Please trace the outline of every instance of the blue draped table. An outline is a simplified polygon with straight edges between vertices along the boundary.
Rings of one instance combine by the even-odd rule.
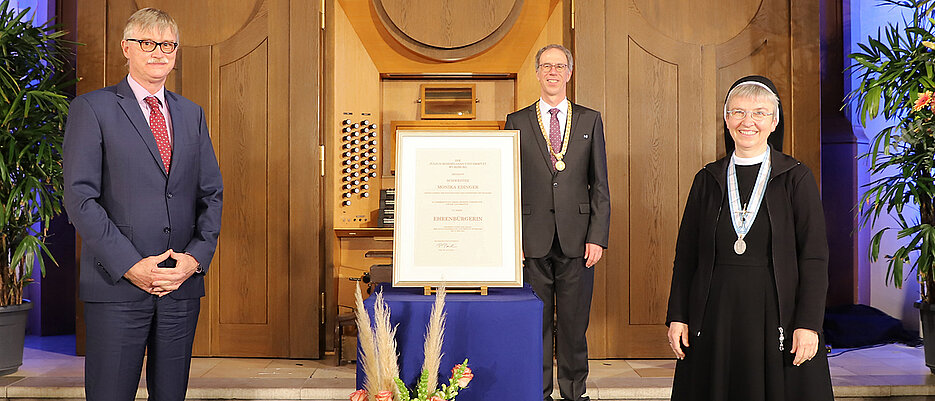
[[[476,294],[447,294],[445,304],[446,320],[439,383],[448,383],[451,368],[469,358],[468,365],[475,375],[468,387],[459,393],[457,401],[486,400],[542,400],[542,303],[528,285],[522,288],[491,288],[487,297]],[[391,323],[398,326],[396,337],[401,379],[412,389],[420,376],[423,359],[424,337],[435,295],[425,296],[421,288],[393,288],[389,285],[380,285],[391,314]],[[372,319],[375,296],[363,301]],[[359,362],[357,368],[357,388],[362,388],[363,374]]]

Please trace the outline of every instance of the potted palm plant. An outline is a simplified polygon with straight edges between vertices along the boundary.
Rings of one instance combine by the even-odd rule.
[[[845,99],[859,109],[861,125],[866,126],[867,119],[882,116],[893,123],[873,136],[868,153],[862,156],[869,160],[874,178],[869,184],[858,205],[863,225],[875,223],[882,214],[893,216],[897,227],[875,228],[870,243],[870,256],[873,261],[880,258],[880,246],[884,233],[894,229],[901,246],[891,254],[883,255],[887,263],[886,282],[900,289],[907,273],[913,273],[920,286],[920,299],[915,306],[920,309],[925,347],[926,364],[935,372],[935,264],[935,162],[935,103],[932,93],[935,89],[935,28],[930,18],[935,7],[935,0],[882,0],[883,5],[892,5],[904,12],[903,22],[888,25],[859,45],[861,50],[850,55],[856,63],[849,70],[856,75],[859,86]]]
[[[68,99],[64,89],[74,82],[68,81],[67,58],[69,51],[68,43],[62,40],[64,33],[52,24],[33,25],[28,9],[20,11],[10,8],[8,0],[0,1],[0,129],[0,375],[15,372],[22,362],[26,317],[31,304],[23,299],[23,287],[32,281],[33,268],[37,265],[44,274],[43,254],[51,255],[43,244],[48,234],[45,228],[53,217],[60,214],[63,185],[61,158],[61,150]]]

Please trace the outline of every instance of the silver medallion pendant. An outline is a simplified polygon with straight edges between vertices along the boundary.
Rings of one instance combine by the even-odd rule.
[[[734,250],[736,254],[741,255],[746,251],[746,244],[743,238],[739,238],[735,241],[734,246]]]

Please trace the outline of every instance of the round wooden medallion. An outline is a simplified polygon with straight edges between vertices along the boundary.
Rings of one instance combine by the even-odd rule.
[[[373,0],[373,4],[385,28],[398,42],[416,53],[438,60],[452,61],[472,56],[488,49],[505,35],[516,20],[522,7],[523,0]]]

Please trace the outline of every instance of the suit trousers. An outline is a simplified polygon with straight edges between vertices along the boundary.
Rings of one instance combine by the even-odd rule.
[[[200,298],[186,299],[175,299],[170,296],[160,297],[151,295],[141,301],[119,302],[85,302],[84,307],[86,326],[86,349],[85,378],[86,398],[90,401],[131,401],[136,397],[145,353],[149,355],[146,360],[146,382],[150,401],[184,401],[187,390],[194,336],[200,308]]]
[[[563,399],[579,401],[588,399],[583,396],[586,391],[586,382],[588,375],[588,358],[586,333],[589,322],[589,314],[593,289],[594,269],[586,267],[584,257],[570,258],[563,255],[557,234],[554,239],[549,253],[544,258],[526,258],[524,265],[524,281],[530,284],[543,303],[543,400],[551,401],[553,370],[553,339],[558,370],[557,374],[560,393]]]

